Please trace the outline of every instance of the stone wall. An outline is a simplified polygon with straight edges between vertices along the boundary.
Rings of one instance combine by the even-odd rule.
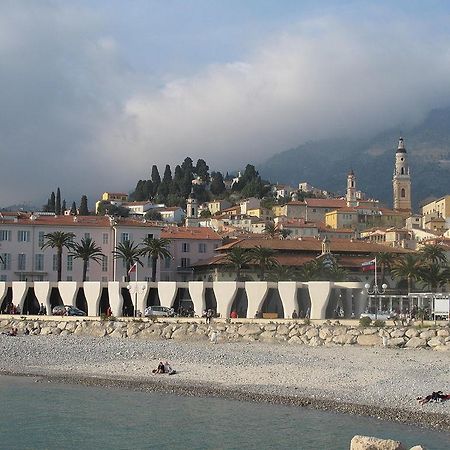
[[[317,323],[306,324],[302,321],[269,322],[265,321],[233,321],[215,320],[210,326],[199,320],[162,319],[154,322],[148,319],[108,320],[103,321],[71,318],[33,319],[23,317],[0,320],[0,332],[8,332],[13,327],[17,327],[19,336],[27,329],[30,335],[84,335],[101,337],[106,336],[139,339],[159,339],[208,340],[215,333],[219,341],[259,341],[269,343],[288,343],[294,345],[325,346],[347,345],[419,348],[427,348],[440,351],[450,351],[450,326],[411,327],[387,326],[383,328],[373,327],[360,327],[357,322],[351,325],[328,321]]]

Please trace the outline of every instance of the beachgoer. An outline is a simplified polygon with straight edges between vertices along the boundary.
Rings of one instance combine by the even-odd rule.
[[[310,318],[310,307],[308,307],[306,311],[305,318]]]
[[[206,315],[206,323],[209,324],[210,324],[213,316],[213,311],[210,309],[208,309]]]
[[[436,391],[431,394],[426,396],[427,397],[418,397],[417,399],[421,405],[429,402],[440,402],[448,400],[450,400],[450,394],[445,394],[444,395],[442,391]]]
[[[111,317],[112,315],[112,311],[110,306],[109,305],[106,311],[106,315],[107,317]]]
[[[239,318],[238,317],[237,313],[236,311],[232,311],[230,315],[230,318],[235,319]]]
[[[165,361],[164,366],[165,373],[169,374],[167,375],[172,375],[176,373],[176,371],[172,368],[168,362],[169,361]]]
[[[298,315],[295,309],[294,310],[292,314],[292,319],[298,319]]]
[[[210,341],[215,344],[219,343],[218,342],[219,335],[219,331],[215,330],[213,330],[210,337]]]

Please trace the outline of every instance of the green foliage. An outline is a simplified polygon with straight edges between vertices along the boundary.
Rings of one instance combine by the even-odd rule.
[[[128,209],[124,207],[111,204],[109,201],[101,201],[99,204],[97,214],[100,215],[105,215],[107,214],[111,216],[128,217],[129,215],[129,211]]]
[[[61,215],[61,194],[59,186],[57,189],[55,204],[55,214],[57,215]]]
[[[259,268],[259,275],[261,280],[265,280],[265,274],[267,270],[273,269],[279,266],[278,262],[275,257],[276,252],[272,248],[257,246],[250,250],[250,261],[256,263]]]
[[[86,195],[82,195],[80,203],[79,214],[79,215],[84,216],[89,215],[88,204],[88,200]]]
[[[126,270],[126,281],[129,281],[129,273],[131,266],[137,263],[142,266],[143,265],[140,259],[142,252],[138,245],[128,240],[118,244],[113,251],[113,259],[121,259],[125,262]]]
[[[211,217],[211,211],[210,213],[209,209],[206,209],[201,211],[200,216],[202,218],[207,218]]]
[[[372,325],[375,327],[380,328],[384,328],[386,326],[386,322],[382,320],[375,320]]]
[[[148,210],[144,216],[145,219],[150,220],[160,221],[162,220],[162,216],[160,212],[158,210],[154,209],[150,209],[149,212]]]
[[[103,254],[100,247],[89,237],[85,238],[82,238],[80,243],[74,243],[72,246],[72,251],[70,254],[76,259],[81,259],[83,263],[82,282],[86,281],[87,270],[88,266],[90,260],[100,263],[105,255]]]
[[[49,248],[56,248],[57,252],[57,281],[61,281],[62,271],[62,254],[64,248],[69,249],[73,249],[73,239],[75,236],[75,234],[70,232],[55,231],[44,235],[44,242],[41,248],[43,250]]]
[[[225,191],[225,186],[222,174],[219,172],[212,172],[211,175],[211,179],[210,190],[213,195],[216,196],[222,195]]]
[[[311,323],[311,321],[309,317],[305,317],[303,320],[304,325],[310,325]]]
[[[369,327],[371,325],[372,321],[373,320],[369,317],[365,316],[359,319],[359,325],[362,327]]]
[[[72,204],[70,211],[70,214],[74,216],[77,215],[77,207],[75,202],[75,200]]]
[[[244,267],[250,262],[251,258],[251,254],[248,249],[244,249],[240,247],[232,247],[227,253],[225,259],[226,264],[230,268],[235,272],[236,276],[236,281],[241,281],[241,272]]]
[[[151,280],[156,282],[156,275],[157,263],[158,259],[167,258],[173,257],[168,249],[171,241],[169,239],[163,238],[156,239],[147,237],[143,241],[143,246],[140,252],[142,256],[148,255],[151,257],[152,267],[152,276]]]

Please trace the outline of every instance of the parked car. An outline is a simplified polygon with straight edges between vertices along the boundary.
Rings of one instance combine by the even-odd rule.
[[[372,313],[362,313],[359,318],[368,317],[372,320],[379,320],[384,321],[393,319],[397,315],[386,312],[380,312],[376,314]]]
[[[86,316],[85,312],[75,307],[67,305],[57,305],[52,309],[52,313],[53,315],[64,316]]]
[[[172,308],[161,306],[150,306],[145,309],[144,313],[145,317],[153,316],[168,317],[173,317],[174,315],[174,309]]]

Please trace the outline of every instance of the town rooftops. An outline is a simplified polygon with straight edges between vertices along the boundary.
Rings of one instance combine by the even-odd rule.
[[[167,227],[162,230],[161,237],[169,239],[186,239],[209,240],[221,240],[220,235],[210,228],[206,227]]]
[[[308,207],[329,208],[342,208],[347,206],[346,200],[342,199],[329,199],[309,198],[305,198],[304,202],[306,203]]]

